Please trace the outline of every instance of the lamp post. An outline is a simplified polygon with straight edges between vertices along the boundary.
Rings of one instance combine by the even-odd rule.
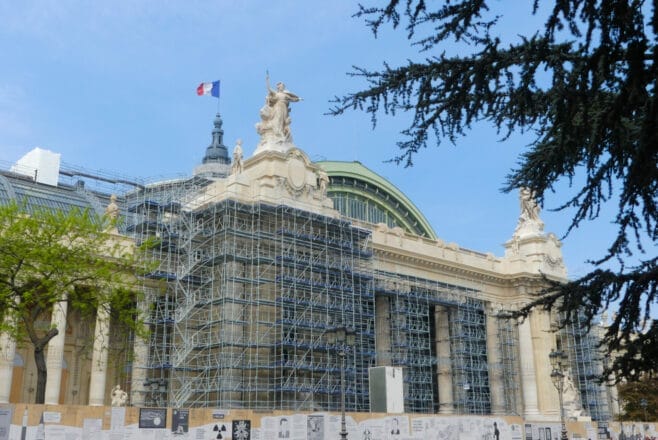
[[[151,395],[151,401],[154,406],[164,406],[166,401],[166,391],[167,391],[165,379],[161,378],[162,379],[147,379],[144,383],[145,387],[150,387]]]
[[[339,433],[340,439],[348,439],[348,433],[346,427],[345,402],[345,379],[346,359],[347,353],[355,341],[356,332],[352,329],[347,327],[337,327],[326,332],[329,344],[336,346],[338,355],[341,359],[340,376],[341,411],[341,430]]]
[[[560,412],[561,430],[561,440],[568,440],[568,436],[565,422],[563,398],[565,375],[564,371],[566,366],[567,356],[563,351],[556,350],[552,350],[549,355],[550,362],[552,367],[551,379],[558,392]]]
[[[469,381],[468,380],[463,384],[464,396],[464,413],[470,413],[469,394],[470,388],[471,390],[471,385]]]

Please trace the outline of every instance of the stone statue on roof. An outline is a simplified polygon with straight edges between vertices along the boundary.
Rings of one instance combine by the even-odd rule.
[[[277,83],[276,89],[272,89],[269,82],[269,74],[266,79],[267,94],[264,105],[260,111],[261,121],[256,126],[257,131],[261,138],[260,144],[292,144],[293,141],[290,129],[291,120],[289,103],[293,102],[297,102],[301,100],[298,96],[286,89],[282,82]]]
[[[118,228],[117,228],[120,211],[118,204],[116,203],[117,197],[114,193],[110,197],[110,202],[107,206],[105,210],[105,216],[108,223],[105,231],[111,233],[118,233]]]
[[[535,199],[533,191],[526,187],[520,188],[520,196],[521,218],[525,221],[541,221],[539,217],[540,209]]]
[[[238,139],[234,148],[233,153],[233,161],[231,169],[231,174],[240,174],[243,170],[243,157],[242,140]]]
[[[513,236],[517,237],[535,235],[543,234],[544,222],[539,218],[540,208],[536,201],[535,196],[532,190],[526,187],[522,187],[519,194],[520,206],[520,214],[517,226]]]
[[[116,202],[117,200],[117,196],[113,193],[110,197],[110,202],[106,208],[105,210],[105,214],[110,221],[116,221],[119,215],[119,208]]]

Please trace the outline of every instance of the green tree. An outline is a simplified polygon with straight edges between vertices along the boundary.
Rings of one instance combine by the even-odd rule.
[[[454,143],[477,123],[491,123],[505,140],[514,132],[523,132],[531,139],[516,168],[508,174],[504,191],[526,187],[532,190],[541,205],[547,192],[556,191],[558,182],[566,181],[575,195],[564,195],[557,209],[573,210],[572,222],[565,234],[600,215],[603,204],[616,204],[615,224],[618,228],[604,255],[591,256],[592,272],[565,284],[553,284],[533,304],[564,311],[568,322],[576,311],[590,324],[613,303],[620,308],[604,337],[603,345],[617,354],[604,373],[608,377],[636,379],[643,373],[658,373],[658,321],[650,321],[651,309],[656,306],[658,277],[656,250],[658,211],[658,105],[656,101],[658,14],[655,0],[650,6],[641,0],[536,0],[525,3],[534,16],[545,23],[530,35],[508,37],[514,30],[500,28],[501,17],[512,4],[479,0],[450,0],[431,2],[424,0],[390,0],[382,7],[361,6],[356,15],[366,20],[375,35],[386,25],[404,26],[407,37],[423,58],[393,66],[386,62],[380,71],[357,67],[351,74],[367,82],[363,90],[335,98],[330,114],[339,115],[351,109],[370,113],[374,124],[383,114],[411,113],[411,125],[403,131],[395,161],[410,166],[416,153],[430,144],[439,144],[444,138]],[[503,10],[493,12],[492,5]]]
[[[44,403],[47,374],[44,350],[50,340],[63,330],[52,326],[44,328],[38,324],[39,319],[49,321],[51,313],[58,303],[66,301],[70,310],[77,310],[82,318],[93,318],[99,308],[106,308],[109,316],[121,329],[134,331],[143,336],[143,324],[135,307],[140,291],[131,287],[142,264],[138,259],[139,254],[128,242],[110,234],[110,219],[95,216],[86,211],[74,210],[68,211],[38,209],[28,214],[16,202],[0,206],[0,331],[8,333],[17,343],[30,342],[34,348],[37,376],[35,403]]]
[[[658,378],[650,378],[648,379],[640,379],[639,381],[620,384],[618,388],[619,393],[620,413],[620,419],[626,421],[658,421]]]

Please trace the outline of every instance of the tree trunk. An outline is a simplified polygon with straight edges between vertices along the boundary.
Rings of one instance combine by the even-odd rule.
[[[34,355],[37,371],[37,382],[35,400],[35,404],[41,404],[45,403],[45,394],[47,379],[47,367],[45,357],[45,348],[50,340],[58,334],[59,332],[57,328],[51,328],[44,337],[36,341],[33,341],[34,347]]]

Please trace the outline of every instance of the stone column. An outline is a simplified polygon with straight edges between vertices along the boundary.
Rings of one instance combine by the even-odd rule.
[[[134,340],[133,357],[131,374],[130,403],[132,406],[141,407],[145,405],[147,390],[145,384],[147,377],[147,369],[149,358],[149,352],[148,341],[136,335]],[[149,315],[149,300],[154,297],[146,292],[145,299],[141,300],[137,305],[141,318],[146,320]]]
[[[101,305],[97,311],[92,357],[91,374],[89,394],[89,406],[101,406],[105,404],[105,395],[107,376],[107,364],[110,334],[110,318],[108,309]]]
[[[559,417],[560,412],[559,399],[557,391],[550,378],[552,370],[548,354],[556,347],[555,339],[555,335],[551,330],[551,325],[550,314],[546,311],[537,308],[529,318],[533,340],[533,347],[535,355],[535,374],[538,379],[537,383],[538,397],[538,408],[541,414]]]
[[[45,404],[59,404],[61,380],[63,363],[64,347],[66,331],[67,302],[65,298],[54,306],[52,313],[51,322],[52,326],[58,329],[58,334],[49,341],[46,360],[47,374],[47,379],[45,391]]]
[[[491,396],[491,410],[493,415],[501,415],[506,413],[506,405],[505,407],[503,372],[500,353],[500,343],[498,331],[498,319],[496,315],[497,311],[490,304],[488,308],[486,317],[487,349],[487,357],[489,372],[489,384]]]
[[[524,409],[524,416],[531,418],[539,415],[538,407],[537,384],[534,361],[534,353],[531,329],[529,321],[530,317],[526,317],[519,325],[519,354],[521,369],[521,381]]]
[[[452,378],[451,357],[449,327],[449,313],[445,306],[435,306],[436,349],[437,357],[437,375],[439,403],[439,414],[450,414],[454,413],[454,408]]]
[[[613,385],[607,388],[607,392],[609,396],[610,403],[610,407],[609,409],[611,417],[612,415],[613,420],[617,418],[621,413],[620,401],[618,393],[617,385]]]
[[[13,369],[16,345],[15,341],[8,333],[2,333],[0,336],[0,404],[9,403],[13,374]]]

